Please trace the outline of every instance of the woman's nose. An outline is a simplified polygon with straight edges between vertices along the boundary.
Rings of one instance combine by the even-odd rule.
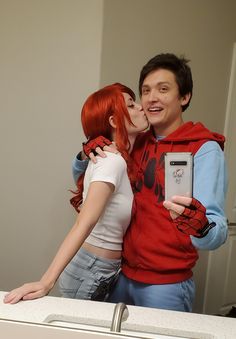
[[[142,105],[137,103],[136,106],[138,110],[142,111],[143,109]]]

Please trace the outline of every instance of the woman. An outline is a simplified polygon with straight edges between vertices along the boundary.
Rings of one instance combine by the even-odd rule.
[[[117,83],[106,87],[92,94],[86,101],[82,109],[81,116],[83,129],[86,137],[93,139],[101,135],[110,140],[114,141],[119,152],[118,154],[107,153],[105,158],[98,158],[96,165],[90,161],[84,177],[83,203],[75,223],[61,245],[49,268],[38,282],[27,283],[9,292],[4,298],[4,302],[13,304],[21,300],[28,300],[46,296],[53,287],[61,273],[60,288],[63,296],[81,299],[91,299],[95,295],[103,281],[108,281],[118,270],[120,266],[123,237],[130,222],[133,195],[129,179],[133,180],[132,162],[129,156],[138,133],[148,128],[148,122],[140,105],[135,102],[135,95],[132,90],[125,86]],[[75,208],[80,203],[81,181],[78,186],[78,193],[76,198]]]

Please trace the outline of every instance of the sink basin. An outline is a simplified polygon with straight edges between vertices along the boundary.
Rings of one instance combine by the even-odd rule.
[[[189,339],[193,337],[187,337],[172,335],[167,335],[149,332],[146,332],[138,330],[134,330],[123,328],[122,327],[121,332],[110,332],[110,323],[105,326],[104,324],[99,324],[99,322],[94,319],[94,324],[91,324],[91,318],[89,323],[87,318],[83,318],[67,317],[62,315],[50,314],[44,321],[45,323],[65,328],[76,328],[76,329],[99,333],[104,335],[105,339],[109,333],[110,336],[111,334],[115,335],[115,338],[128,338],[132,339],[136,338],[155,339]]]
[[[42,324],[17,321],[3,320],[0,319],[0,331],[1,335],[4,335],[4,339],[24,338],[25,339],[43,339],[41,338],[48,339],[54,338],[61,339],[128,339],[126,338],[134,339],[149,338],[172,339],[182,339],[182,337],[156,336],[143,336],[143,333],[133,332],[132,331],[132,335],[128,334],[122,333],[107,332],[95,331],[95,327],[91,330],[79,328],[71,327],[71,323],[59,322],[54,322],[55,326],[51,326],[46,324]],[[64,327],[66,323],[68,326]]]
[[[6,320],[0,319],[0,328],[1,338],[8,339],[22,338],[27,339],[43,339],[41,338],[48,339],[56,338],[59,339],[127,339],[127,337],[122,335],[118,335],[111,333],[105,333],[89,331],[84,330],[61,327],[52,326],[44,324],[32,323]],[[132,337],[132,339],[138,339],[141,337]]]
[[[0,319],[0,328],[1,338],[8,339],[22,338],[27,339],[49,339],[53,338],[62,339],[191,339],[197,339],[195,338],[204,339],[214,339],[215,337],[208,334],[199,335],[199,336],[190,335],[186,337],[178,335],[167,335],[155,333],[124,329],[120,332],[111,332],[108,327],[96,325],[90,325],[83,323],[77,323],[74,321],[67,321],[54,319],[54,321],[50,315],[50,321],[42,323],[37,323],[4,319]]]

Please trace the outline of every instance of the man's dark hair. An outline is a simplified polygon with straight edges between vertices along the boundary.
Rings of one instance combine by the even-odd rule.
[[[182,111],[185,111],[189,105],[192,96],[193,86],[192,76],[190,67],[186,64],[190,61],[182,57],[178,58],[176,55],[169,53],[164,53],[155,56],[146,63],[143,67],[140,74],[139,83],[139,93],[141,97],[142,91],[142,86],[144,81],[148,74],[159,69],[165,69],[170,71],[174,73],[176,81],[178,85],[179,91],[180,96],[182,97],[190,92],[191,96],[189,102],[185,105],[182,106]]]

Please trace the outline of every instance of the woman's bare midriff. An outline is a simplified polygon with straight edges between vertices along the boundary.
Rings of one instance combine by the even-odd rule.
[[[106,259],[120,259],[121,257],[121,251],[119,250],[112,250],[98,247],[93,245],[86,242],[83,243],[82,248],[91,253],[97,256],[102,257]]]

